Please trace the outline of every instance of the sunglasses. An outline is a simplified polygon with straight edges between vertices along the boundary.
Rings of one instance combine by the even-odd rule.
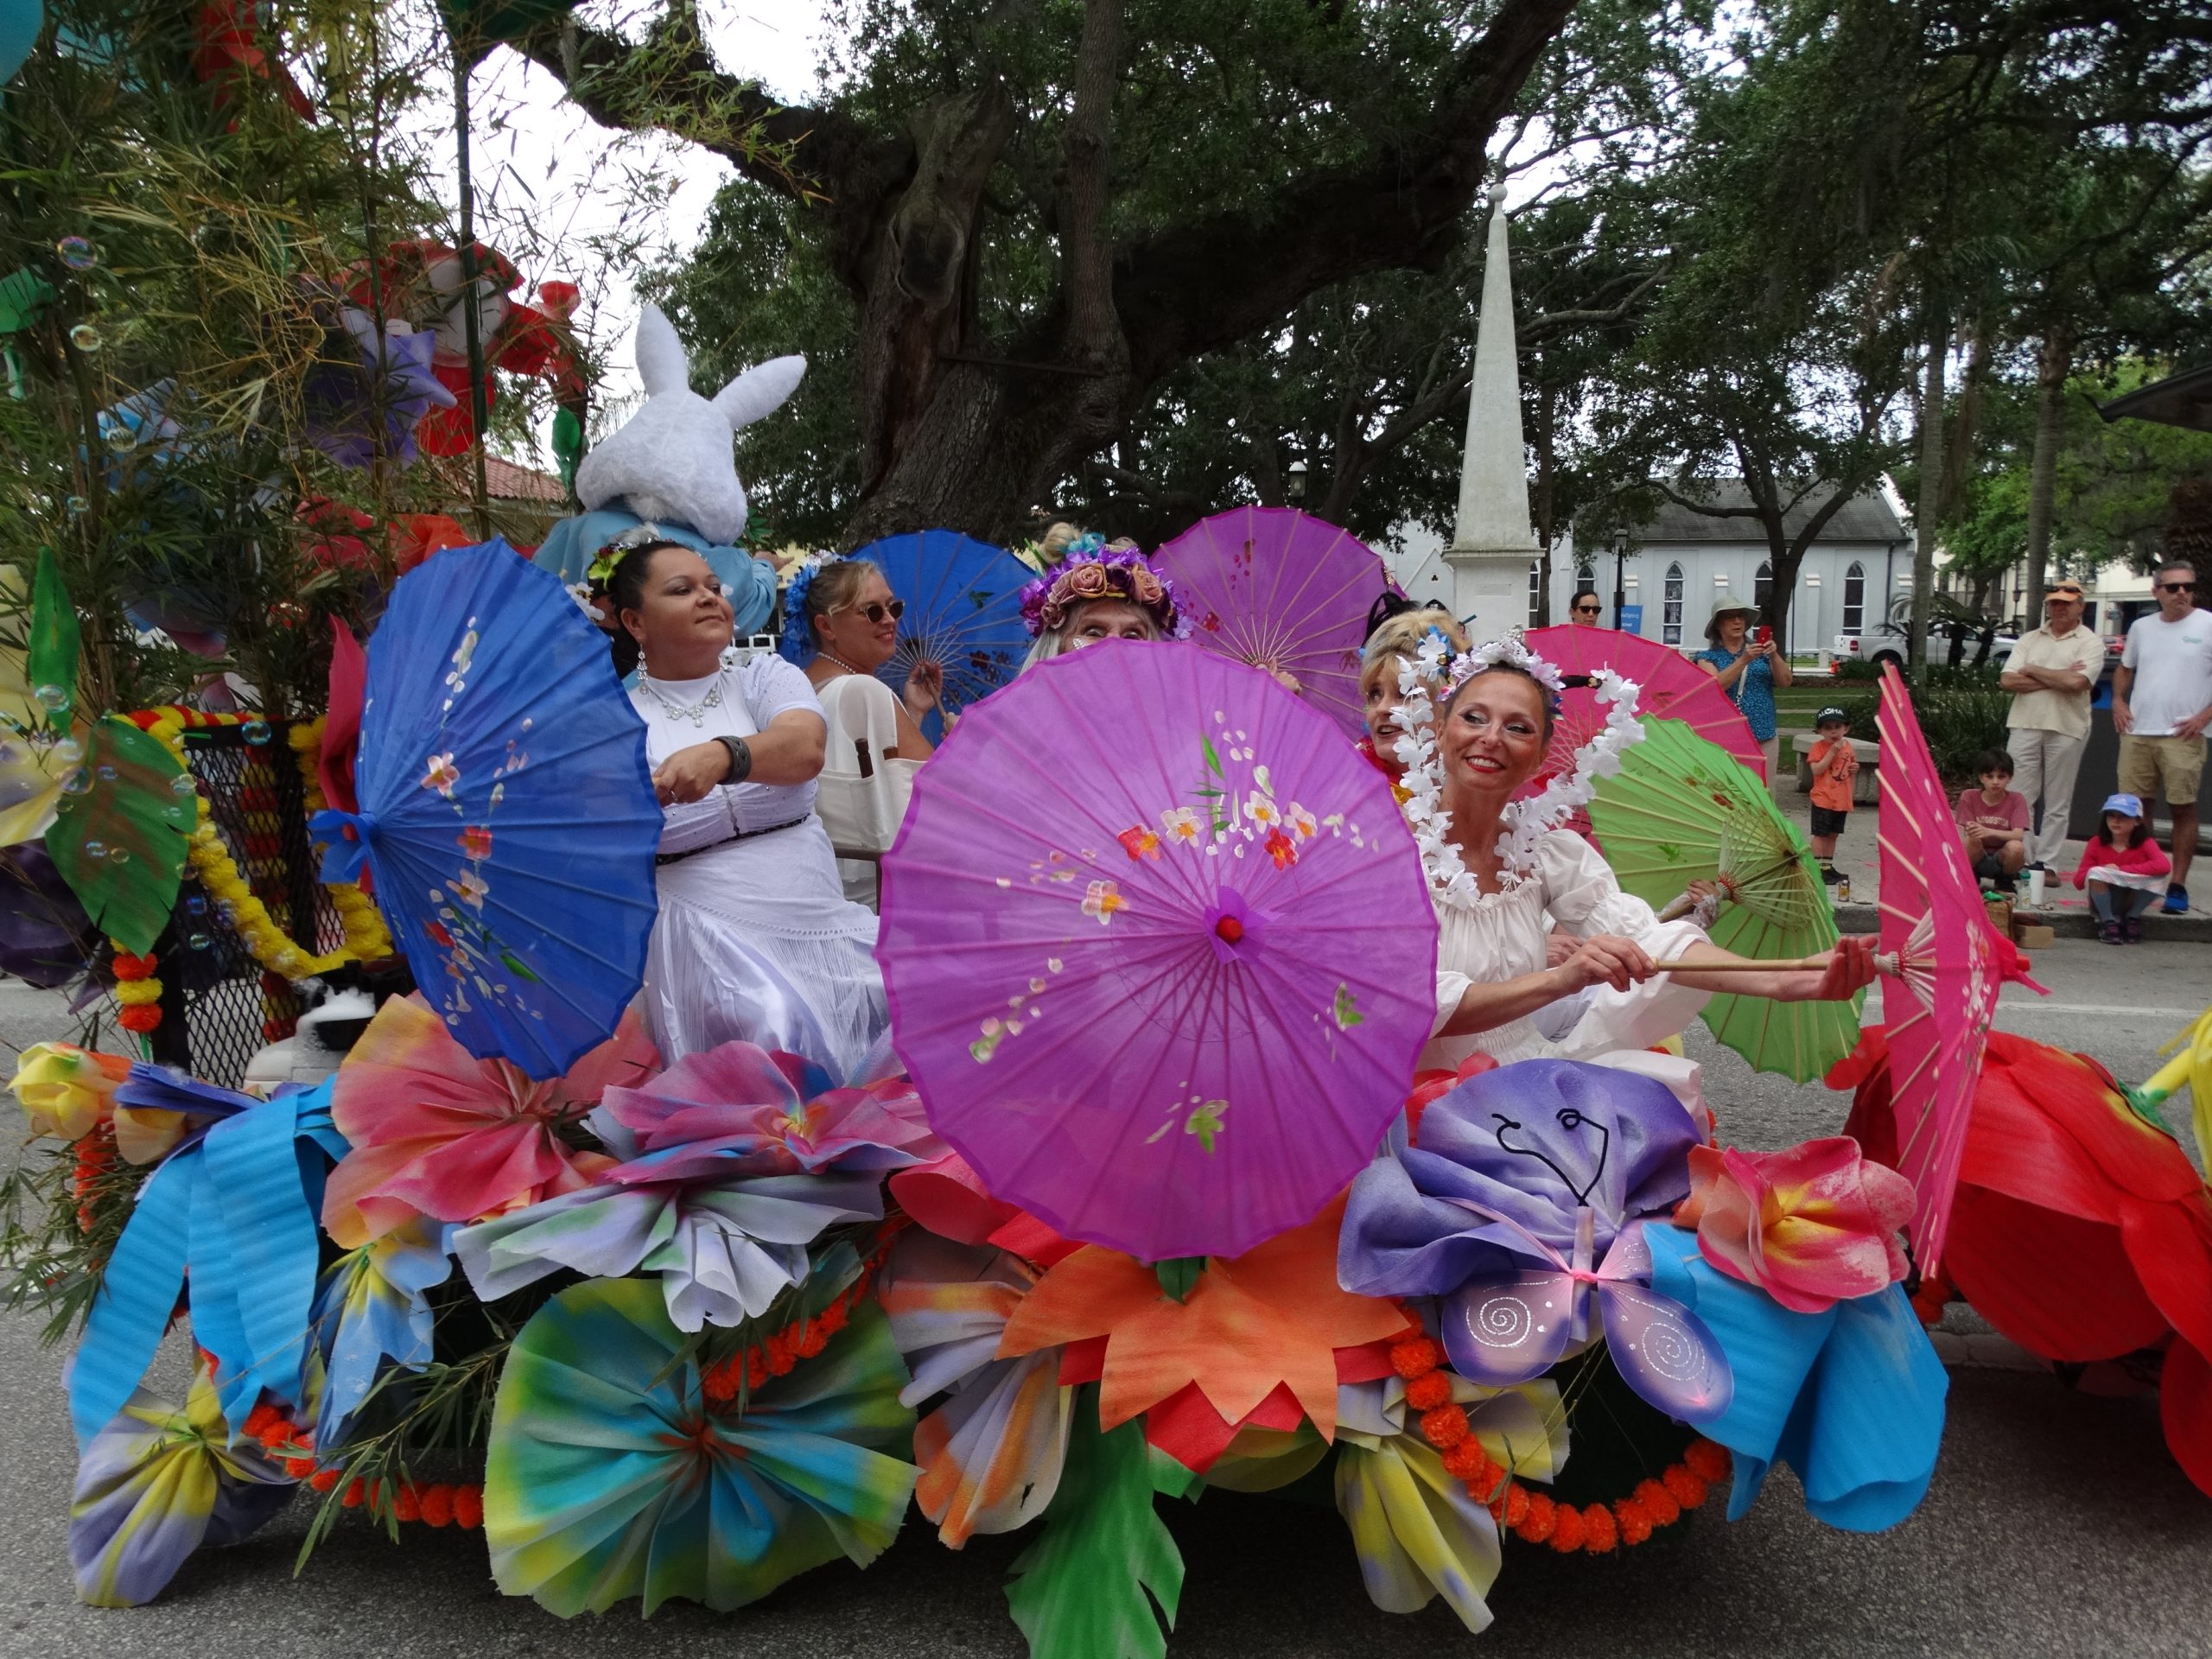
[[[1573,607],[1574,613],[1578,614],[1590,614],[1593,615],[1600,613],[1602,607],[1594,605],[1580,605]]]
[[[2196,590],[2195,582],[2163,582],[2156,585],[2162,591],[2178,593],[2192,593]]]
[[[877,601],[848,608],[856,609],[870,624],[879,625],[887,619],[895,621],[902,618],[906,608],[903,600],[894,599],[887,604]]]

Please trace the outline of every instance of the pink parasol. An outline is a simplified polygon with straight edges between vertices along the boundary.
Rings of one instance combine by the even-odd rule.
[[[2024,973],[2014,949],[1993,930],[1952,817],[1951,804],[1895,665],[1885,665],[1877,721],[1881,741],[1878,883],[1882,967],[1903,982],[1902,993],[1885,993],[1887,1039],[1892,1059],[1898,1169],[1914,1185],[1916,1201],[1908,1234],[1922,1273],[1937,1266],[1966,1145],[1970,1113],[2002,982],[2012,978],[2042,991]]]
[[[1379,590],[1395,588],[1380,556],[1345,531],[1293,509],[1243,507],[1212,515],[1158,549],[1154,560],[1181,592],[1191,639],[1233,659],[1294,677],[1300,693],[1356,739],[1366,732],[1358,680],[1369,609]]]
[[[1640,687],[1636,712],[1641,717],[1658,716],[1685,721],[1694,733],[1724,749],[1764,780],[1767,772],[1764,752],[1744,715],[1712,675],[1672,647],[1617,630],[1564,625],[1533,630],[1525,636],[1530,648],[1566,676],[1586,676],[1611,669]],[[1572,766],[1576,752],[1604,729],[1605,710],[1592,688],[1578,686],[1567,689],[1542,766],[1516,797],[1531,798],[1554,776]],[[1564,825],[1594,841],[1586,811],[1578,808]]]
[[[884,861],[880,946],[897,1047],[937,1132],[964,1156],[994,1198],[1023,1207],[1065,1235],[1154,1261],[1198,1255],[1235,1255],[1309,1219],[1365,1166],[1402,1103],[1432,1020],[1436,926],[1418,856],[1386,782],[1317,710],[1256,671],[1180,643],[1105,642],[1039,666],[972,709],[921,774],[899,839]]]

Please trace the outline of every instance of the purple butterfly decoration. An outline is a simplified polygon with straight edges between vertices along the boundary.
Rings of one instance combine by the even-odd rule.
[[[1595,1213],[1586,1205],[1576,1211],[1576,1244],[1571,1262],[1511,1218],[1469,1199],[1450,1200],[1514,1230],[1552,1268],[1472,1279],[1442,1301],[1441,1335],[1455,1370],[1475,1382],[1499,1388],[1528,1382],[1555,1364],[1570,1344],[1588,1341],[1593,1300],[1610,1353],[1624,1377],[1642,1398],[1670,1416],[1695,1425],[1712,1422],[1726,1413],[1733,1397],[1732,1375],[1726,1354],[1708,1328],[1688,1307],[1637,1282],[1650,1275],[1650,1257],[1638,1222],[1619,1230],[1601,1264],[1592,1268]]]

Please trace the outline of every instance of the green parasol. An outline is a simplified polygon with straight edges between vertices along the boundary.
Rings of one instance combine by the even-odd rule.
[[[1658,908],[1681,913],[1686,889],[1694,880],[1717,883],[1724,893],[1710,937],[1716,945],[1764,963],[1798,958],[1829,950],[1840,937],[1817,866],[1795,825],[1776,805],[1765,784],[1734,758],[1678,720],[1645,718],[1646,740],[1624,751],[1619,773],[1599,779],[1589,809],[1592,824],[1621,887]],[[1801,1083],[1819,1077],[1852,1050],[1858,1039],[1863,993],[1845,1002],[1783,1003],[1750,996],[1716,995],[1703,1014],[1714,1036],[1759,1070],[1778,1071]]]

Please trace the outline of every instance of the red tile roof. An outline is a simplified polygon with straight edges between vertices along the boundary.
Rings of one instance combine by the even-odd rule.
[[[566,502],[567,493],[557,475],[512,464],[495,456],[486,456],[486,488],[491,498],[509,500],[541,501],[558,505]]]

